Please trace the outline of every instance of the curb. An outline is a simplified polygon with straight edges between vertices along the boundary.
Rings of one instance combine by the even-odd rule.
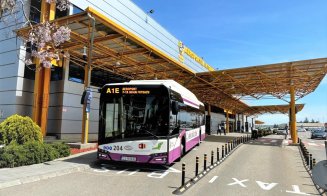
[[[314,183],[312,175],[312,171],[310,169],[308,165],[306,165],[306,161],[303,153],[301,149],[301,145],[298,145],[298,149],[300,154],[300,156],[302,160],[303,165],[305,169],[309,175],[312,181],[312,182],[320,195],[323,196],[327,196],[327,192],[323,189],[318,186],[318,185]]]
[[[56,171],[52,171],[52,172],[35,175],[23,177],[19,179],[16,179],[3,182],[0,182],[0,190],[6,188],[18,185],[25,184],[38,181],[56,177],[65,175],[86,170],[90,168],[91,168],[91,166],[93,162],[91,162],[91,164],[83,165],[84,164],[77,165],[73,165],[69,168],[64,169],[60,169]],[[77,154],[62,158],[57,159],[52,161],[46,162],[44,163],[56,162],[63,161],[69,159],[78,157],[87,154],[92,153],[97,150],[93,150],[95,151],[90,151]]]

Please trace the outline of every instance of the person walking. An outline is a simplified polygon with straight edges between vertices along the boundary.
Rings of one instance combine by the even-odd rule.
[[[288,126],[286,124],[285,129],[286,133],[285,134],[285,139],[287,139],[288,135]]]
[[[221,136],[221,127],[219,123],[218,125],[217,134],[218,136],[218,132]]]

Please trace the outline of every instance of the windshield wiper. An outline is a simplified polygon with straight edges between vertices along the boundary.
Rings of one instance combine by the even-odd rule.
[[[153,136],[157,139],[159,139],[159,137],[151,132],[147,130],[143,127],[142,127],[138,130],[144,131],[149,134]]]

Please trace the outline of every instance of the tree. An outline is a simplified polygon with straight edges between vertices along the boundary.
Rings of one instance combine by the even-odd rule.
[[[45,67],[50,68],[52,65],[51,61],[58,60],[61,52],[60,45],[66,41],[70,40],[70,34],[71,30],[67,27],[63,26],[59,26],[53,23],[47,21],[43,23],[36,27],[33,26],[32,23],[25,13],[25,9],[20,9],[20,7],[24,8],[25,4],[25,0],[0,0],[0,21],[4,21],[6,18],[11,17],[16,18],[15,14],[19,13],[19,11],[22,11],[26,21],[24,26],[30,26],[29,36],[25,41],[24,39],[26,49],[28,44],[32,49],[31,56],[39,59],[41,64]],[[55,3],[57,8],[62,11],[67,9],[69,6],[69,0],[46,0],[48,4]],[[32,64],[32,59],[23,59],[27,65]],[[39,11],[36,7],[35,9]]]
[[[315,123],[314,118],[313,120],[312,118],[311,123]]]
[[[306,119],[302,122],[305,123],[309,123],[309,121],[307,117],[304,118]]]

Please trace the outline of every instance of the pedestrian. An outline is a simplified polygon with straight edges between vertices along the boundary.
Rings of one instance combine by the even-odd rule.
[[[226,130],[225,126],[222,127],[224,134],[225,136],[226,134]]]
[[[218,136],[218,131],[221,136],[221,127],[219,123],[218,125],[217,134]]]
[[[288,126],[286,124],[285,129],[286,133],[285,134],[285,139],[287,139],[288,133]]]

